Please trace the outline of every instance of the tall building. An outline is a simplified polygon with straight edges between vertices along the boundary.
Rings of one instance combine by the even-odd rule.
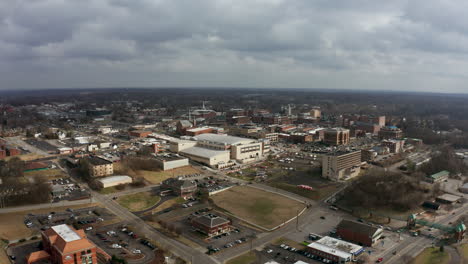
[[[388,126],[381,128],[378,134],[380,140],[381,139],[399,139],[403,137],[403,133],[402,130],[395,126]]]
[[[347,152],[343,151],[334,152],[324,155],[322,161],[322,177],[326,178],[333,181],[337,181],[346,180],[352,178],[356,176],[360,173],[361,155],[361,150]]]
[[[324,131],[324,142],[331,145],[345,145],[349,143],[350,132],[349,129],[339,128],[329,128]]]

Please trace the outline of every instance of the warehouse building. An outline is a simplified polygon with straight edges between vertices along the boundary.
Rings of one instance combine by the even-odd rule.
[[[360,174],[361,156],[361,149],[356,151],[340,151],[329,153],[324,155],[322,161],[322,177],[326,178],[330,180],[335,181],[347,180],[351,178],[355,177]]]
[[[337,234],[343,239],[361,245],[370,247],[374,244],[382,237],[383,229],[376,227],[371,226],[367,224],[346,220],[342,220],[337,227]]]
[[[230,159],[230,152],[226,150],[215,150],[199,147],[191,147],[183,150],[178,153],[185,156],[194,161],[207,165],[211,167],[216,167],[220,164],[225,164],[229,163]]]
[[[99,183],[102,188],[106,188],[116,186],[122,184],[128,184],[133,182],[133,180],[132,178],[128,176],[123,175],[121,176],[113,176],[102,178],[98,180]]]
[[[168,170],[182,167],[190,165],[189,164],[189,159],[185,157],[182,157],[176,154],[174,155],[166,154],[162,156],[158,156],[155,160],[157,164],[161,169],[165,171]]]

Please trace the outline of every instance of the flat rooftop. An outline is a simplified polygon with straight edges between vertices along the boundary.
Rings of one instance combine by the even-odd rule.
[[[179,156],[175,155],[171,155],[167,154],[168,155],[158,156],[153,159],[160,161],[170,161],[186,159],[186,157]]]
[[[64,241],[69,242],[77,240],[80,240],[81,238],[76,232],[67,225],[66,224],[62,224],[60,225],[59,225],[51,227]]]
[[[225,154],[226,153],[230,154],[230,151],[216,150],[209,149],[200,147],[191,147],[180,151],[180,153],[184,154],[197,156],[207,158],[215,157],[221,154]]]
[[[253,139],[244,138],[226,135],[217,134],[209,133],[205,133],[207,134],[203,134],[193,137],[198,141],[207,141],[216,143],[221,144],[231,145],[235,145],[244,143],[244,144],[256,141]]]
[[[324,155],[328,156],[339,156],[348,154],[362,151],[360,150],[352,150],[348,151],[339,151],[331,152]]]
[[[90,164],[97,166],[95,165],[103,165],[112,164],[112,162],[102,158],[94,156],[90,156],[92,157],[88,157],[88,162],[89,160]]]
[[[355,254],[362,250],[362,247],[358,245],[341,240],[337,239],[327,236],[324,237],[316,241],[316,243],[319,243],[328,247],[345,252],[351,254]]]
[[[123,181],[132,181],[132,178],[128,176],[124,175],[120,175],[116,176],[111,176],[99,179],[100,182],[104,184],[107,183],[111,183]]]

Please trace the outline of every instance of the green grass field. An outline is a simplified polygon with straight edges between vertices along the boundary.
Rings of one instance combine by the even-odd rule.
[[[33,171],[25,172],[24,175],[26,177],[45,176],[49,178],[50,179],[67,177],[65,173],[61,170],[59,169],[46,169],[48,170]]]
[[[250,252],[232,259],[228,261],[227,260],[227,264],[255,264],[257,259],[254,253],[250,253]]]
[[[412,264],[446,264],[450,262],[450,257],[448,253],[446,252],[440,252],[439,248],[437,247],[433,247],[435,248],[429,247],[431,248],[427,248],[416,257],[411,263]]]
[[[109,194],[114,193],[119,191],[114,187],[107,187],[109,188],[105,188],[99,191],[99,193],[103,194],[106,195],[104,194]]]
[[[131,211],[139,211],[147,209],[153,206],[159,202],[161,197],[152,195],[148,192],[142,192],[140,193],[131,194],[123,196],[122,196],[117,199],[117,202],[122,206],[130,210]]]

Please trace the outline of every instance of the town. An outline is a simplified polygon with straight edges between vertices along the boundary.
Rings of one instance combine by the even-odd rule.
[[[436,107],[437,95],[331,93],[319,91],[172,89],[127,89],[50,91],[45,94],[32,92],[26,99],[21,92],[4,95],[0,103],[0,263],[34,264],[47,263],[130,263],[262,264],[347,263],[462,263],[468,261],[466,233],[468,181],[468,124],[461,116],[464,98],[448,98],[449,103]]]

